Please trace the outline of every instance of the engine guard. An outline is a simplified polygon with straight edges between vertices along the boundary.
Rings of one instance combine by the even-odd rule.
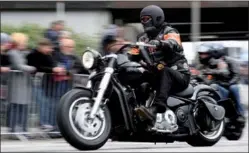
[[[218,104],[224,107],[226,111],[225,116],[225,117],[230,118],[234,118],[234,117],[239,115],[239,113],[238,113],[232,100],[230,99],[224,99],[226,100],[222,100],[218,101]]]
[[[203,100],[203,102],[205,105],[211,116],[216,120],[220,121],[224,119],[225,115],[225,109],[223,107],[216,104],[213,104],[209,102],[204,102]]]

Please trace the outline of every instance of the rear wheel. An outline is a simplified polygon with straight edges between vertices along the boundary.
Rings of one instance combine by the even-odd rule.
[[[199,128],[199,130],[197,134],[193,136],[190,137],[186,142],[192,146],[212,146],[216,144],[221,138],[223,135],[225,127],[225,122],[224,120],[218,121],[212,119],[212,118],[207,111],[205,106],[201,104],[200,103],[197,110],[194,114],[195,120],[196,120],[196,124]],[[215,103],[215,101],[213,98],[205,96],[200,97],[203,98],[205,98],[205,100],[212,101],[212,103]]]
[[[57,111],[57,118],[58,126],[60,130],[62,135],[66,140],[70,144],[74,147],[80,150],[94,150],[98,149],[104,145],[108,139],[111,129],[111,117],[109,111],[107,107],[103,107],[99,109],[95,118],[91,120],[87,117],[89,116],[93,101],[90,99],[91,95],[91,92],[87,90],[77,89],[73,89],[64,95],[61,100]]]

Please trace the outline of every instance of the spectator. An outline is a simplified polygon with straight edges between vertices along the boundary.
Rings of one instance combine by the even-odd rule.
[[[5,33],[1,33],[1,42],[0,59],[0,75],[1,79],[0,80],[0,93],[1,107],[1,112],[6,112],[7,102],[6,103],[7,97],[7,91],[8,73],[6,73],[10,71],[9,65],[10,67],[10,63],[8,55],[5,53],[10,49],[11,43],[11,39],[9,35]],[[7,120],[9,117],[9,113],[7,110]],[[1,118],[1,126],[3,120]],[[9,126],[9,124],[7,121],[7,126]]]
[[[64,21],[60,20],[52,22],[51,28],[46,31],[44,35],[45,37],[46,38],[50,40],[54,46],[54,48],[58,48],[59,43],[58,45],[60,30],[61,32],[64,28]]]
[[[37,95],[36,99],[40,106],[40,124],[42,129],[46,130],[50,130],[54,127],[52,127],[52,122],[50,114],[51,114],[51,93],[53,86],[53,78],[51,74],[52,73],[61,74],[65,74],[65,69],[62,67],[58,67],[52,57],[52,43],[47,39],[43,38],[43,39],[39,41],[37,49],[34,49],[32,53],[28,55],[28,64],[32,66],[36,67],[38,73],[39,72],[45,73],[42,78],[41,84],[41,88],[37,88],[36,91]]]
[[[61,42],[61,40],[66,39],[71,39],[72,37],[72,36],[71,32],[67,31],[61,31],[59,34],[58,43],[58,47],[53,48],[56,49],[53,51],[56,51],[52,53],[56,53],[55,54],[60,51],[60,47],[59,46]]]
[[[67,73],[64,75],[55,75],[54,78],[54,87],[53,96],[51,96],[55,99],[51,101],[55,102],[53,107],[54,109],[55,110],[51,112],[55,112],[57,104],[57,103],[60,99],[67,91],[71,89],[72,83],[73,74],[80,73],[87,74],[88,72],[82,66],[81,62],[74,54],[75,42],[71,39],[65,38],[61,40],[60,45],[60,52],[56,52],[58,53],[54,54],[54,58],[58,65],[59,66],[64,67]],[[55,118],[55,114],[51,115],[54,117],[54,125],[56,125]]]
[[[1,73],[8,72],[10,70],[9,67],[10,64],[8,55],[6,54],[6,50],[7,52],[10,48],[11,44],[11,39],[9,35],[5,33],[1,33],[1,48],[0,52],[1,58],[0,56],[1,60],[1,63],[0,61],[1,67]]]
[[[21,33],[12,33],[11,37],[13,41],[13,45],[12,49],[8,51],[9,59],[10,57],[11,69],[14,70],[21,70],[19,71],[10,73],[9,77],[8,94],[8,100],[10,104],[10,115],[9,113],[10,132],[17,132],[16,128],[17,125],[19,125],[21,129],[17,131],[20,132],[27,132],[27,124],[28,106],[31,102],[31,95],[32,91],[31,87],[32,81],[31,83],[31,78],[29,74],[30,73],[35,71],[35,67],[29,66],[26,63],[26,49],[28,41],[28,37],[25,34]]]
[[[68,31],[61,31],[59,35],[59,40],[66,39],[71,39],[72,37],[72,33]]]

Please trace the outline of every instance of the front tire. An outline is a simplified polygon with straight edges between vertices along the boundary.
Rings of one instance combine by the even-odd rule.
[[[90,112],[93,101],[90,99],[92,95],[90,91],[82,89],[73,89],[65,94],[61,99],[57,112],[57,120],[59,129],[62,135],[69,144],[76,148],[80,150],[96,150],[102,147],[107,141],[109,137],[111,130],[111,117],[108,108],[104,106],[99,109],[98,114],[93,121],[87,120],[87,117]],[[80,103],[77,107],[75,114],[72,109],[77,102]],[[77,123],[73,124],[75,120]]]

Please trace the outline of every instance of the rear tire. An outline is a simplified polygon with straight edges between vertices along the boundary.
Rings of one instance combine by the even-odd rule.
[[[218,130],[217,131],[217,132],[213,138],[206,136],[202,133],[200,132],[196,135],[189,138],[187,141],[188,144],[195,147],[208,146],[212,146],[216,144],[221,138],[223,135],[225,127],[225,125],[224,121],[222,121]]]
[[[89,134],[93,134],[91,133],[87,133],[85,130],[84,132],[79,134],[75,129],[76,126],[71,124],[72,120],[69,115],[70,109],[73,104],[76,100],[84,97],[85,98],[89,100],[83,103],[77,107],[79,110],[82,105],[91,105],[89,104],[93,102],[90,99],[91,97],[92,96],[90,91],[82,89],[72,89],[72,90],[66,93],[61,99],[57,112],[57,120],[59,129],[62,135],[69,144],[76,148],[80,150],[96,150],[103,146],[107,141],[109,137],[111,130],[111,118],[110,113],[107,107],[102,108],[103,110],[103,115],[104,117],[103,122],[105,122],[105,125],[104,123],[100,124],[104,126],[103,128],[101,125],[99,132],[101,134],[96,136],[98,137],[91,139],[87,139],[82,135],[88,135],[86,136],[87,138]],[[79,123],[80,121],[77,122],[81,125],[86,124],[86,123],[85,119],[84,121],[85,122],[81,121],[82,124]],[[81,111],[83,115],[82,110],[78,111],[78,109],[75,116],[79,115],[77,113]],[[95,125],[96,127],[96,123],[95,122],[93,126]],[[94,123],[89,123],[89,125],[92,124]],[[88,126],[88,122],[87,121],[87,126]],[[84,118],[80,118],[81,120]],[[83,131],[78,130],[81,132]]]
[[[222,137],[224,133],[225,129],[225,119],[224,119],[220,121],[219,125],[217,125],[217,129],[214,131],[207,134],[203,134],[205,133],[201,131],[207,126],[201,126],[200,129],[196,135],[190,137],[187,141],[188,144],[192,146],[198,147],[203,146],[212,146],[216,144]],[[208,114],[204,112],[208,110],[206,110],[201,108],[202,104],[197,107],[201,110],[196,111],[197,115],[195,113],[194,116],[197,125],[199,124],[203,124],[203,120],[206,123],[208,118],[210,123],[210,118]],[[207,96],[203,95],[199,97],[200,99],[207,100],[208,102],[216,104],[216,100],[214,96]],[[204,125],[206,125],[205,123]]]

